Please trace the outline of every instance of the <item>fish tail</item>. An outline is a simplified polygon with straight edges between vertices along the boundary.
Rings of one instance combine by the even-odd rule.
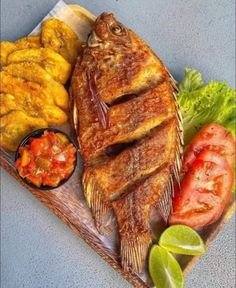
[[[152,241],[151,230],[149,220],[150,210],[150,206],[143,202],[142,195],[142,189],[139,189],[128,194],[117,200],[112,202],[112,206],[115,214],[119,230],[120,240],[120,246],[121,264],[125,271],[131,271],[135,273],[139,273],[143,270],[146,258],[150,245]]]
[[[150,232],[145,232],[137,236],[136,238],[132,237],[132,232],[129,233],[131,234],[126,234],[125,237],[121,237],[121,247],[120,245],[121,259],[122,266],[126,272],[131,271],[137,273],[138,273],[142,272],[149,248],[151,244],[152,240]]]
[[[103,235],[108,233],[109,231],[110,217],[110,207],[109,203],[105,200],[104,199],[102,191],[100,189],[95,177],[94,176],[90,168],[85,168],[82,181],[83,181],[84,193],[86,200],[88,205],[91,209],[95,224],[96,227],[99,233]]]

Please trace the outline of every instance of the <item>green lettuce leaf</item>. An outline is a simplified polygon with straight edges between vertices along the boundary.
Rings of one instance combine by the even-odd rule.
[[[182,92],[190,92],[195,90],[203,86],[204,84],[201,73],[194,69],[189,68],[185,68],[185,76],[181,83],[179,85],[179,91]]]
[[[212,81],[206,85],[203,81],[201,74],[194,69],[186,68],[185,71],[185,76],[183,80],[179,85],[178,101],[183,119],[185,145],[187,145],[203,125],[211,123],[217,123],[222,125],[228,129],[235,137],[236,109],[235,98],[236,94],[235,89],[230,88],[227,83]]]

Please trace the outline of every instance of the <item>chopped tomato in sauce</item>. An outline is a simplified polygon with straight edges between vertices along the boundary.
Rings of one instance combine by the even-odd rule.
[[[31,138],[28,143],[28,144],[19,148],[19,152],[20,156],[16,161],[16,166],[21,177],[25,178],[32,183],[38,187],[42,186],[46,186],[57,187],[61,181],[66,179],[70,176],[74,169],[76,158],[76,149],[73,144],[71,144],[66,136],[61,133],[57,133],[50,131],[45,131],[41,137],[37,138]]]

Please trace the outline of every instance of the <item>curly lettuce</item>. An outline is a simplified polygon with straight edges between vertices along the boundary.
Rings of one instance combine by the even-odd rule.
[[[179,104],[183,119],[185,145],[188,144],[202,126],[209,123],[217,123],[222,125],[228,129],[235,137],[236,109],[235,97],[236,93],[235,89],[230,88],[227,83],[212,81],[206,85],[203,80],[201,74],[197,70],[186,68],[185,71],[185,75],[183,80],[179,85],[179,91],[177,100]]]

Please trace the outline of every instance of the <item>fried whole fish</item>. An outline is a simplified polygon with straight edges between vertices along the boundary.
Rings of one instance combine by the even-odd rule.
[[[100,233],[105,234],[107,218],[112,208],[117,220],[121,242],[120,249],[122,266],[127,270],[138,272],[142,270],[151,241],[151,231],[149,221],[151,209],[154,205],[158,206],[161,214],[167,220],[172,205],[171,200],[173,188],[173,176],[178,180],[178,175],[182,150],[182,134],[181,117],[175,99],[176,86],[174,81],[163,64],[144,41],[118,21],[109,13],[103,13],[97,19],[88,40],[79,57],[72,78],[72,106],[74,125],[78,138],[81,154],[84,160],[83,184],[85,197],[93,215],[97,229]]]

